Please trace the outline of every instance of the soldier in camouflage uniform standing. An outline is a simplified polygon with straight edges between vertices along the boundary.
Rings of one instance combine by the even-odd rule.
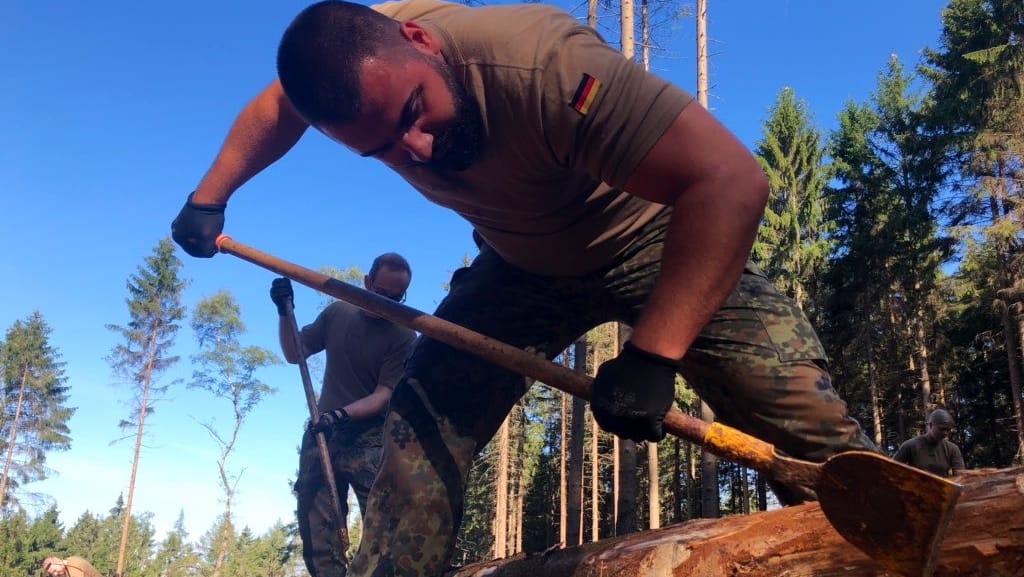
[[[627,322],[634,329],[620,356],[602,365],[594,381],[591,409],[603,429],[630,439],[656,441],[663,437],[662,421],[673,402],[675,374],[681,373],[711,405],[721,421],[766,440],[790,455],[820,461],[842,450],[873,448],[832,387],[821,345],[802,312],[747,261],[768,194],[767,180],[749,151],[687,93],[627,60],[592,31],[561,10],[537,4],[471,7],[432,0],[408,0],[369,7],[337,1],[321,2],[302,11],[285,33],[278,51],[278,78],[241,113],[213,165],[171,225],[175,239],[193,256],[213,257],[227,201],[237,187],[290,149],[310,125],[358,154],[382,160],[429,200],[454,210],[472,224],[482,250],[471,265],[455,272],[437,316],[522,348],[533,348],[552,358],[591,327],[607,321]],[[385,457],[369,498],[362,544],[350,570],[360,576],[436,576],[443,572],[453,552],[471,460],[495,432],[525,388],[523,378],[430,339],[420,339],[393,397],[385,431]],[[802,497],[780,489],[783,501],[797,502]]]
[[[328,305],[311,324],[301,329],[302,359],[325,350],[326,358],[322,390],[318,400],[319,419],[307,428],[301,443],[298,477],[295,486],[298,522],[306,567],[312,577],[342,577],[346,572],[331,503],[331,493],[323,473],[316,438],[318,432],[325,433],[335,483],[341,502],[341,519],[348,517],[347,497],[349,486],[353,489],[362,513],[366,514],[366,500],[382,456],[382,432],[385,412],[415,337],[414,332],[340,301]],[[363,282],[367,290],[399,302],[403,301],[411,279],[411,269],[406,259],[395,253],[385,253],[374,260]],[[300,362],[287,305],[293,301],[293,290],[289,279],[279,278],[272,282],[271,297],[280,314],[279,335],[283,353],[290,363]]]

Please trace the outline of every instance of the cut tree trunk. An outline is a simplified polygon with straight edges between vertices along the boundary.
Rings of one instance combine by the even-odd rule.
[[[627,577],[712,576],[757,577],[798,576],[828,577],[832,576],[887,577],[896,575],[880,568],[868,556],[842,539],[830,526],[816,503],[767,512],[716,519],[700,519],[577,547],[504,560],[474,564],[446,574],[450,577]],[[934,577],[1024,577],[1024,468],[969,471],[956,480],[965,487],[945,538],[942,542]]]

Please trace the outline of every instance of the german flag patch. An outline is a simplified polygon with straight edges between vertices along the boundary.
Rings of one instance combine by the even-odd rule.
[[[582,115],[587,115],[602,85],[601,81],[588,74],[583,74],[582,79],[569,105],[569,106]]]

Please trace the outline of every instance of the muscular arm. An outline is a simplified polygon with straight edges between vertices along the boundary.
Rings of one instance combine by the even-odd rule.
[[[226,204],[231,195],[243,184],[287,153],[297,142],[308,127],[285,95],[279,81],[277,79],[245,107],[235,121],[211,167],[200,182],[192,199],[197,204]]]
[[[691,103],[680,114],[640,164],[628,182],[624,190],[648,200],[672,206],[673,211],[664,246],[660,277],[636,326],[631,340],[638,348],[673,359],[682,358],[692,342],[735,287],[748,258],[769,192],[767,179],[751,153],[699,104]]]
[[[308,358],[309,354],[303,346],[301,358],[294,341],[295,341],[290,324],[290,319],[283,317],[279,317],[279,339],[283,355],[288,363],[297,364],[303,359]]]
[[[351,403],[344,407],[346,411],[353,420],[367,419],[377,415],[383,413],[387,407],[392,394],[392,388],[378,384],[373,392],[369,395]]]

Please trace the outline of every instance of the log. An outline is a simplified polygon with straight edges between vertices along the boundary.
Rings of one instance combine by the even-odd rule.
[[[835,576],[898,577],[882,569],[865,554],[845,541],[828,523],[817,504],[811,503],[753,514],[716,519],[698,519],[622,537],[606,539],[578,547],[473,564],[447,572],[447,577],[760,577]],[[1024,577],[1024,468],[972,470],[954,479],[965,487],[946,536],[941,544],[935,577]]]

